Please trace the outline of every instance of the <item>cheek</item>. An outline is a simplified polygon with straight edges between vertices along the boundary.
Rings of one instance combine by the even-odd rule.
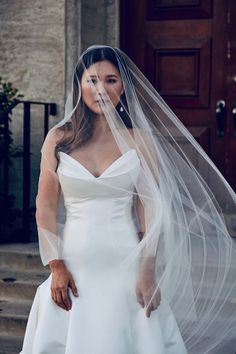
[[[115,89],[111,90],[111,93],[110,98],[112,99],[113,103],[118,103],[120,99],[120,97],[122,93],[123,88],[122,85],[120,85],[115,87],[113,88]]]
[[[82,85],[81,90],[82,97],[85,102],[89,102],[93,100],[94,99],[94,95],[93,91],[90,86],[84,85]]]

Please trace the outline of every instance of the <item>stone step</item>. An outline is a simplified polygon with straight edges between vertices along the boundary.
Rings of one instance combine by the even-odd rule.
[[[19,337],[24,335],[28,317],[30,310],[32,302],[30,301],[17,301],[17,302],[10,300],[6,300],[0,299],[0,334],[10,334],[14,337],[16,335]]]
[[[37,243],[29,243],[27,244],[5,244],[0,246],[0,267],[5,268],[9,267],[12,269],[18,270],[20,269],[26,271],[35,271],[39,270],[43,272],[43,270],[47,271],[47,267],[44,267],[42,264]]]
[[[15,334],[10,333],[2,333],[4,334],[0,334],[0,344],[1,342],[0,349],[0,354],[18,354],[22,348],[23,338],[23,336],[19,336]]]
[[[10,298],[13,299],[32,300],[35,294],[37,287],[49,276],[49,272],[25,272],[12,270],[2,269],[0,267],[0,293],[2,299],[6,299]]]

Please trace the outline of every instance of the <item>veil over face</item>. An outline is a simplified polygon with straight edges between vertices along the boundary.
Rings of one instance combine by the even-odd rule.
[[[56,156],[59,161],[58,151],[70,152],[79,148],[91,138],[96,115],[89,108],[89,103],[83,95],[80,85],[85,85],[87,92],[95,99],[97,110],[104,116],[122,155],[133,149],[137,152],[140,163],[139,177],[135,178],[130,169],[130,179],[135,187],[130,196],[133,200],[133,210],[132,215],[140,240],[136,247],[130,249],[129,255],[124,257],[120,265],[129,273],[136,267],[145,269],[145,274],[155,271],[155,286],[152,291],[153,297],[159,288],[173,311],[189,353],[207,353],[224,340],[229,340],[234,335],[236,326],[236,308],[233,304],[236,298],[235,243],[229,233],[225,218],[225,214],[235,212],[236,200],[235,193],[207,155],[137,67],[120,49],[99,45],[89,47],[80,57],[73,74],[71,91],[67,98],[64,117],[49,133],[42,147],[41,174],[37,199],[37,207],[39,214],[37,222],[42,262],[46,265],[50,260],[63,258],[63,229],[66,217],[55,160]],[[119,79],[122,84],[119,89],[112,84],[101,79],[101,62],[107,63],[107,71],[112,63],[117,71]],[[100,176],[99,183],[113,189],[119,188],[109,184],[109,178]],[[47,218],[47,208],[57,208],[55,220]],[[42,182],[45,175],[55,182],[48,185]],[[54,194],[54,205],[47,197]],[[121,252],[119,242],[116,241],[117,252]],[[55,155],[52,149],[52,144],[55,148]],[[129,189],[123,191],[130,194]]]

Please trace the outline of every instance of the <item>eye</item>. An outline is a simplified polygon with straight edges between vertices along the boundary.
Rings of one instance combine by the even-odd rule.
[[[112,84],[117,82],[117,80],[115,79],[110,78],[109,80],[108,78],[108,83],[111,83]]]
[[[91,79],[93,78],[89,79],[88,78],[87,82],[92,82],[94,84],[98,81],[95,79]]]

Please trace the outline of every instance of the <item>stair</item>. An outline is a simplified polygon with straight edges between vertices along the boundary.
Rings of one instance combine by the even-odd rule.
[[[28,316],[37,287],[49,276],[49,269],[43,266],[39,255],[38,244],[34,243],[30,243],[28,244],[18,244],[0,245],[0,354],[18,354],[22,348],[22,344],[28,317]]]
[[[0,245],[0,354],[18,354],[22,348],[23,339],[28,316],[37,287],[49,276],[49,269],[43,266],[40,259],[37,243],[31,243],[29,244],[18,244]],[[227,342],[222,342],[219,348],[212,350],[209,354],[236,354],[236,343],[235,334],[233,333],[232,337],[228,338]],[[236,302],[236,293],[235,295],[235,302],[231,302],[227,303],[227,314],[230,314],[231,309],[234,310]],[[208,267],[214,267],[215,259],[209,261]],[[214,285],[210,281],[206,286],[210,286]],[[236,258],[234,264],[236,275]],[[222,317],[222,329],[224,325],[224,320]],[[195,267],[199,266],[196,261]],[[226,286],[231,284],[230,280]]]

